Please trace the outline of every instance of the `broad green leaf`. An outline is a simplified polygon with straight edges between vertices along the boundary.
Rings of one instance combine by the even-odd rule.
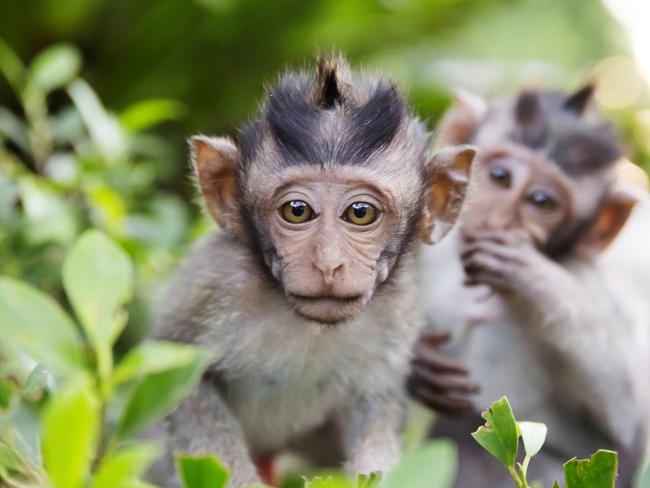
[[[486,424],[482,426],[475,432],[470,435],[486,450],[503,464],[507,467],[514,467],[516,462],[519,434],[517,424],[511,408],[507,398],[503,397],[497,401],[486,411],[482,413],[482,417],[486,420]]]
[[[30,70],[30,82],[41,90],[46,93],[63,86],[72,81],[78,74],[81,64],[81,57],[79,51],[73,45],[60,43],[50,46],[36,56],[31,65]]]
[[[131,298],[133,290],[133,271],[129,257],[104,234],[96,230],[85,231],[68,253],[63,266],[63,280],[66,293],[90,340],[100,356],[110,355],[111,348],[126,322],[124,313],[121,307]]]
[[[618,456],[616,452],[604,450],[599,450],[589,459],[579,460],[575,458],[567,462],[564,466],[566,484],[566,488],[614,488],[617,475],[618,460]]]
[[[0,337],[24,351],[35,360],[42,363],[52,370],[63,375],[74,373],[83,368],[84,364],[82,343],[73,323],[54,300],[30,285],[7,277],[0,277]]]
[[[229,478],[229,473],[226,467],[221,464],[217,459],[212,456],[196,456],[182,455],[177,457],[178,471],[184,488],[225,488]]]
[[[130,106],[121,114],[120,119],[121,124],[130,132],[138,132],[149,128],[163,121],[178,119],[184,113],[184,107],[180,102],[170,99],[152,99],[138,102]]]
[[[457,474],[457,452],[456,447],[452,442],[444,440],[438,440],[429,443],[411,452],[404,454],[400,462],[387,476],[383,487],[388,488],[450,488]]]
[[[77,378],[53,395],[46,406],[43,416],[41,443],[44,464],[55,488],[78,488],[84,486],[95,452],[99,428],[100,414],[100,405],[93,388],[92,380],[86,375]]]
[[[542,447],[545,441],[547,433],[547,429],[546,424],[534,422],[520,421],[518,424],[519,429],[527,456],[532,457],[538,453]]]
[[[192,362],[196,355],[194,349],[190,346],[172,342],[157,341],[142,343],[130,351],[115,369],[112,379],[115,385],[152,374],[162,372],[167,370],[185,366]]]
[[[33,246],[54,242],[62,244],[67,244],[75,238],[78,232],[78,225],[75,212],[69,201],[65,200],[61,195],[57,193],[43,180],[30,176],[21,176],[20,181],[20,194],[25,220],[25,239]]]
[[[205,353],[197,350],[191,362],[187,365],[147,376],[136,387],[129,397],[126,407],[119,424],[118,434],[123,436],[134,432],[147,424],[156,420],[166,414],[191,392],[200,380],[204,370],[211,361],[211,357]]]
[[[158,449],[155,446],[147,444],[134,444],[107,455],[103,460],[95,477],[90,488],[114,488],[128,485],[139,478],[148,468],[158,453]]]

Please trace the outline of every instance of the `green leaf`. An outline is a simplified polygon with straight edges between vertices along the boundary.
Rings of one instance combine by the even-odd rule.
[[[555,481],[552,488],[560,488],[560,486],[557,481]]]
[[[200,380],[205,367],[211,362],[212,358],[207,354],[197,350],[191,362],[187,365],[147,376],[136,387],[129,398],[118,428],[118,434],[122,436],[132,433],[166,414],[191,392]]]
[[[566,488],[613,488],[617,477],[618,457],[616,452],[604,450],[598,450],[590,459],[580,460],[574,458],[566,463],[564,467],[566,483]]]
[[[0,38],[0,71],[5,77],[16,94],[19,94],[22,89],[25,75],[25,68],[21,60],[17,55],[4,40]]]
[[[43,364],[39,363],[34,367],[25,381],[22,390],[24,394],[28,395],[32,392],[40,389],[44,389],[47,387],[48,377],[48,372]]]
[[[503,397],[497,401],[486,411],[482,413],[482,417],[486,420],[486,424],[482,426],[475,432],[470,435],[486,450],[508,468],[514,468],[517,456],[519,432],[516,421],[509,403],[506,397]]]
[[[17,388],[13,381],[4,378],[0,378],[0,412],[9,409],[10,406],[14,397],[14,395],[17,390]]]
[[[133,271],[129,257],[104,234],[96,230],[89,230],[82,235],[67,254],[63,268],[63,283],[69,299],[100,359],[100,366],[105,374],[108,366],[102,366],[101,361],[109,361],[112,346],[127,321],[122,306],[131,298],[133,291]]]
[[[229,477],[229,472],[217,459],[212,456],[194,456],[182,455],[177,458],[179,476],[180,476],[184,488],[224,488],[227,484]]]
[[[152,99],[138,102],[128,107],[120,116],[120,122],[129,132],[138,132],[149,128],[163,121],[178,119],[184,112],[184,105],[177,101],[170,99]]]
[[[172,342],[156,341],[142,343],[130,351],[115,369],[112,379],[115,385],[135,379],[138,379],[151,374],[158,373],[171,369],[182,367],[187,365],[193,361],[196,355],[194,349],[190,346]]]
[[[29,79],[34,85],[46,93],[63,86],[72,81],[77,75],[80,69],[81,63],[81,57],[79,52],[73,45],[61,43],[50,46],[36,56],[31,65]]]
[[[457,452],[456,447],[452,442],[445,440],[438,440],[429,443],[411,452],[404,454],[401,461],[387,476],[383,487],[388,488],[450,488],[457,474]]]
[[[56,373],[71,375],[84,367],[82,343],[73,323],[56,302],[32,286],[17,280],[0,276],[0,335],[3,341],[9,341],[37,361],[42,363]]]
[[[126,150],[126,143],[122,129],[115,117],[106,111],[98,97],[89,84],[83,80],[78,79],[71,83],[67,90],[88,131],[95,146],[104,158],[110,161],[118,159],[124,155]]]
[[[1,441],[0,442],[0,468],[3,468],[5,472],[17,472],[21,471],[21,462],[20,458],[8,445]]]
[[[356,481],[356,488],[377,488],[380,486],[382,479],[382,472],[373,472],[368,475],[364,474],[358,474]]]
[[[546,424],[534,422],[520,421],[522,422],[518,422],[519,431],[521,435],[523,442],[526,454],[529,457],[533,457],[539,452],[545,441],[547,433],[547,429]]]
[[[338,476],[330,476],[324,477],[319,476],[307,481],[307,479],[304,484],[304,488],[353,488],[353,483],[347,478],[342,475]]]
[[[43,461],[55,488],[77,488],[84,485],[94,456],[99,428],[100,412],[100,404],[93,389],[92,380],[85,374],[75,379],[51,397],[44,411],[41,440]]]
[[[108,455],[104,458],[92,483],[90,488],[113,488],[123,486],[138,479],[148,468],[158,454],[158,450],[155,446],[147,444],[136,444],[121,449]]]

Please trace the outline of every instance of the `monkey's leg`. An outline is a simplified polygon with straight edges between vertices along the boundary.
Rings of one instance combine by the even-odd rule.
[[[237,488],[260,481],[250,456],[239,424],[229,410],[213,383],[204,379],[194,393],[179,406],[168,418],[168,424],[171,443],[171,447],[176,450],[192,454],[212,454],[218,457],[231,471],[230,488]]]
[[[368,474],[376,471],[385,472],[389,470],[398,462],[401,450],[400,435],[404,422],[404,403],[401,395],[396,394],[394,399],[362,399],[356,402],[345,411],[342,420],[342,434],[347,460],[345,466],[347,471],[353,475],[360,473]]]

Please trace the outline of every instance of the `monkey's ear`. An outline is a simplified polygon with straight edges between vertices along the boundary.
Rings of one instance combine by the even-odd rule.
[[[240,161],[239,151],[235,144],[228,138],[215,138],[204,136],[193,136],[190,141],[192,162],[198,185],[208,210],[220,227],[235,235],[239,233],[241,226],[237,204],[238,198],[237,192],[236,173]]]
[[[468,143],[475,129],[483,118],[487,112],[487,105],[483,99],[476,95],[466,91],[460,90],[455,90],[453,96],[453,103],[451,107],[444,115],[437,127],[436,142],[439,147]]]
[[[473,146],[464,145],[445,148],[436,153],[427,165],[427,183],[423,213],[418,227],[420,239],[429,244],[433,244],[440,241],[453,226],[462,208],[470,178],[472,163],[477,150]]]
[[[594,222],[585,235],[578,244],[578,252],[588,254],[596,254],[606,249],[609,244],[613,241],[624,226],[630,214],[634,207],[638,202],[638,198],[629,192],[622,190],[613,190],[606,198]]]

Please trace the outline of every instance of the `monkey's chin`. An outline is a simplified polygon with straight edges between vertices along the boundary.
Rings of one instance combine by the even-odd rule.
[[[307,320],[327,325],[337,325],[353,319],[363,310],[366,301],[362,295],[347,297],[324,296],[320,297],[309,296],[291,295],[290,298],[295,311],[299,316]]]

